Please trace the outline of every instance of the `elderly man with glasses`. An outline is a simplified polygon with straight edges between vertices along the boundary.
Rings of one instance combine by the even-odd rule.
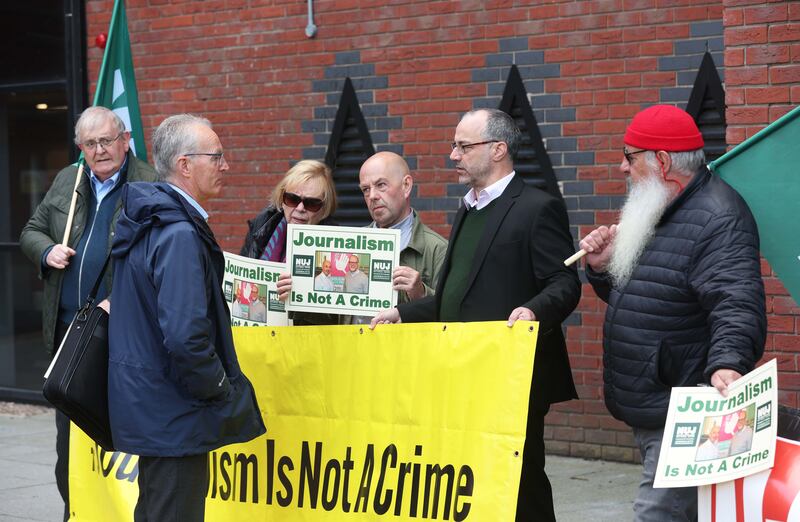
[[[555,520],[550,483],[544,471],[545,459],[543,436],[544,418],[551,404],[577,398],[560,323],[576,308],[580,295],[580,284],[576,270],[565,266],[562,261],[574,250],[563,200],[526,184],[513,170],[513,160],[521,139],[520,132],[509,115],[499,110],[479,109],[465,113],[456,129],[451,156],[460,182],[470,187],[454,220],[449,245],[434,296],[427,296],[381,313],[372,320],[372,327],[380,323],[447,321],[456,322],[507,320],[510,327],[517,319],[540,321],[540,332],[536,350],[525,443],[516,510],[518,521],[542,521]]]
[[[626,131],[621,171],[630,181],[630,190],[621,212],[621,226],[602,226],[588,234],[580,243],[587,253],[587,277],[600,298],[608,303],[604,328],[604,363],[605,403],[613,416],[631,426],[643,461],[643,477],[634,506],[636,521],[693,520],[697,517],[697,488],[653,489],[653,485],[672,387],[711,384],[725,397],[728,385],[752,369],[763,353],[766,332],[765,297],[759,257],[759,236],[752,214],[740,195],[705,167],[704,140],[693,119],[684,111],[673,106],[655,105],[636,114]]]
[[[22,250],[36,265],[44,282],[44,297],[42,301],[44,346],[51,355],[60,343],[77,310],[84,302],[105,261],[113,236],[116,219],[120,209],[120,188],[129,181],[155,181],[156,174],[152,167],[135,157],[129,147],[130,135],[121,119],[112,111],[103,107],[90,107],[82,113],[75,127],[75,142],[82,152],[87,166],[76,186],[77,166],[72,164],[58,173],[43,200],[23,229],[20,240]],[[69,419],[56,410],[57,442],[56,482],[65,504],[64,519],[69,515],[68,477]],[[73,192],[77,192],[76,204],[68,244],[62,244]],[[97,297],[103,299],[111,290],[111,270],[108,269]]]

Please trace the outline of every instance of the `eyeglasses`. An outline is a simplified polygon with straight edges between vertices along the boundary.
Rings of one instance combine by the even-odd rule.
[[[633,157],[636,153],[637,154],[648,151],[645,149],[629,152],[625,147],[623,150],[623,154],[626,160],[629,164],[632,163]]]
[[[124,131],[122,131],[113,138],[106,138],[92,139],[82,142],[81,144],[85,149],[94,150],[98,144],[104,149],[106,149],[113,143],[120,138]]]
[[[459,144],[455,142],[451,143],[452,150],[457,150],[459,154],[463,155],[467,153],[473,147],[485,144],[496,143],[501,140],[488,140],[486,141],[473,143]]]
[[[310,212],[317,212],[324,206],[324,200],[317,198],[305,198],[290,192],[284,192],[282,200],[284,204],[292,208],[296,207],[302,202],[305,209]]]
[[[215,162],[220,163],[223,161],[224,157],[224,153],[220,152],[221,153],[188,153],[183,155],[186,156],[206,156],[214,158],[213,161],[217,161]]]

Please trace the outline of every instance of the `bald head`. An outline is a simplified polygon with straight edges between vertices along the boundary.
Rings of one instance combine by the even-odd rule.
[[[407,217],[411,211],[410,198],[413,181],[407,164],[402,157],[392,152],[383,151],[375,154],[365,161],[360,171],[360,187],[372,218],[380,228],[388,228],[398,223]]]
[[[396,153],[387,151],[382,151],[373,155],[364,162],[360,171],[360,177],[376,173],[376,172],[388,177],[399,180],[410,173],[408,165],[404,159]]]

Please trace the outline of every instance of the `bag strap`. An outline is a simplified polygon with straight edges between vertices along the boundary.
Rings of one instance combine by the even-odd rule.
[[[93,302],[96,297],[98,291],[103,278],[110,261],[110,252],[106,257],[102,268],[87,298],[87,302]]]
[[[78,312],[81,320],[85,320],[86,315],[93,305],[98,291],[103,278],[110,261],[110,251],[105,260],[103,266],[99,273],[95,282],[87,297],[86,303],[84,305]]]

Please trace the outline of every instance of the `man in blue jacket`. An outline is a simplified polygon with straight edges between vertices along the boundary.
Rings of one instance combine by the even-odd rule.
[[[110,323],[109,404],[113,441],[118,450],[139,455],[139,496],[134,515],[135,521],[203,521],[205,496],[208,485],[208,452],[225,445],[247,441],[266,432],[251,384],[239,368],[231,334],[229,312],[220,286],[225,259],[206,220],[205,204],[222,190],[224,172],[228,170],[220,141],[207,119],[185,114],[168,117],[153,134],[153,157],[161,184],[130,183],[122,193],[123,205],[112,250],[115,266]]]
[[[606,405],[613,416],[631,426],[643,460],[643,476],[634,505],[635,521],[690,521],[697,517],[697,488],[652,488],[658,460],[672,387],[710,384],[726,396],[728,385],[749,371],[762,356],[766,333],[765,296],[760,268],[758,231],[752,214],[740,195],[705,167],[702,136],[690,115],[674,106],[657,105],[639,112],[626,130],[621,171],[631,180],[631,188],[621,216],[622,226],[600,227],[581,240],[581,247],[588,252],[586,275],[599,297],[608,303],[604,328],[604,387]]]

